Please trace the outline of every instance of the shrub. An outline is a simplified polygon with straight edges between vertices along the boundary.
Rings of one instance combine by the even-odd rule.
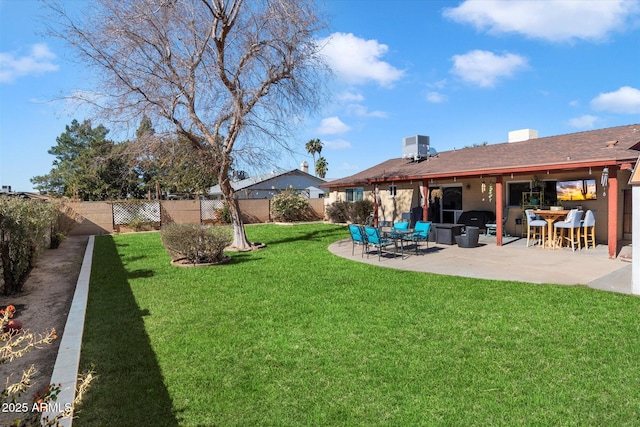
[[[9,374],[4,383],[4,389],[0,389],[0,403],[4,411],[13,412],[23,417],[12,420],[12,425],[25,427],[34,426],[58,426],[62,418],[71,416],[72,409],[79,404],[91,381],[95,378],[93,370],[83,375],[76,387],[76,397],[70,408],[59,406],[63,411],[49,420],[47,416],[41,421],[41,412],[56,408],[53,404],[61,390],[61,384],[51,384],[42,392],[34,394],[32,402],[25,401],[24,395],[30,386],[31,380],[37,372],[35,365],[31,365],[27,370],[23,371],[20,377],[16,378],[13,374]],[[50,344],[57,338],[55,329],[50,330],[43,334],[37,335],[27,329],[15,330],[8,327],[16,311],[15,306],[9,305],[0,310],[0,366],[10,363],[34,349],[40,349],[44,345]]]
[[[349,202],[340,201],[333,203],[326,208],[326,213],[331,222],[338,223],[344,223],[348,222],[350,206]]]
[[[339,223],[343,223],[350,222],[358,224],[364,224],[373,210],[373,203],[367,199],[362,201],[352,202],[339,201],[341,202],[335,202],[328,206],[326,211],[329,218],[332,222]]]
[[[369,200],[363,200],[352,203],[351,210],[350,221],[357,224],[364,224],[369,216],[373,211],[373,202]]]
[[[289,222],[303,220],[309,208],[308,202],[306,198],[300,195],[291,187],[289,187],[284,191],[274,196],[271,202],[271,210],[273,219],[283,220]]]
[[[82,217],[73,210],[70,206],[59,200],[55,200],[51,202],[56,211],[51,230],[50,243],[50,248],[55,249],[65,240],[71,230],[82,221]]]
[[[227,202],[224,202],[223,207],[220,209],[216,209],[215,212],[215,223],[218,224],[231,224],[231,216],[229,208]]]
[[[47,240],[58,211],[53,205],[40,201],[9,197],[0,197],[0,256],[4,294],[8,295],[20,291],[33,267],[38,256],[48,244]]]
[[[224,257],[224,248],[231,244],[232,240],[232,231],[230,227],[222,226],[214,226],[210,227],[206,226],[189,224],[172,224],[161,228],[161,234],[162,242],[165,248],[173,260],[183,259],[191,263],[212,263],[222,261]]]
[[[130,220],[128,225],[131,229],[135,231],[135,232],[146,231],[153,229],[153,224],[148,222],[148,221],[143,218],[136,216],[136,217]]]

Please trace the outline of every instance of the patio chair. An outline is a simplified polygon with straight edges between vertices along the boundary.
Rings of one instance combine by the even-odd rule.
[[[585,214],[584,219],[582,222],[582,229],[580,232],[584,239],[584,245],[585,249],[589,249],[589,242],[594,249],[596,247],[595,234],[595,215],[592,210],[588,210]]]
[[[493,235],[497,235],[497,223],[493,222],[494,223],[489,223],[485,224],[485,236]],[[505,227],[508,219],[509,208],[505,207],[503,208],[502,227],[503,233],[503,237],[509,237]]]
[[[394,245],[394,257],[396,254],[396,243],[392,240],[381,237],[380,230],[374,227],[365,227],[366,238],[368,243],[367,248],[367,256],[369,257],[370,246],[377,249],[380,261],[381,257],[381,253],[383,249],[390,245]]]
[[[533,209],[526,209],[525,213],[527,221],[527,242],[526,246],[529,247],[529,242],[531,238],[536,239],[540,238],[540,243],[544,243],[544,237],[545,231],[548,225],[545,220],[537,219]]]
[[[575,246],[581,247],[580,238],[580,227],[583,211],[576,209],[572,209],[569,213],[564,221],[559,221],[554,224],[554,231],[556,231],[556,236],[559,241],[559,246],[562,246],[565,241],[570,242],[572,250],[575,251]],[[565,237],[565,230],[567,230],[567,234]]]
[[[409,229],[409,222],[407,221],[397,221],[399,222],[395,222],[393,226],[394,229],[397,230],[405,231]]]
[[[478,246],[479,236],[479,227],[469,226],[465,229],[465,234],[455,236],[455,239],[458,246],[462,248],[473,248]]]
[[[431,222],[417,221],[414,228],[414,232],[404,237],[404,240],[413,242],[415,244],[415,248],[416,254],[418,254],[419,246],[419,242],[423,241],[427,242],[427,249],[429,248],[428,243],[429,234],[431,226]]]
[[[354,250],[356,245],[362,246],[362,258],[366,248],[368,244],[365,231],[363,226],[354,224],[350,224],[349,229],[352,241],[352,255],[354,255]]]

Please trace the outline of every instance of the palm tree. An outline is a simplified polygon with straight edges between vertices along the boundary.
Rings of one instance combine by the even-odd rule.
[[[328,163],[324,157],[319,157],[317,162],[315,164],[315,170],[316,176],[317,176],[323,179],[325,178],[328,168]]]
[[[316,137],[316,139],[312,139],[307,142],[305,146],[307,152],[311,154],[313,158],[314,166],[314,170],[317,170],[315,156],[316,154],[320,155],[323,145],[319,138],[318,140]],[[317,171],[316,174],[317,176]]]

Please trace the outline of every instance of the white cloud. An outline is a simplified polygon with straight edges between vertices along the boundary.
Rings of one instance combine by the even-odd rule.
[[[326,57],[328,63],[336,74],[352,84],[360,84],[373,81],[383,86],[389,86],[404,75],[404,71],[398,69],[381,59],[388,51],[388,46],[380,43],[376,40],[366,40],[349,33],[335,33],[319,42],[323,45],[322,52]]]
[[[607,93],[601,93],[591,101],[591,108],[597,111],[607,111],[622,114],[640,114],[640,90],[625,85],[616,91]]]
[[[448,97],[445,95],[438,92],[432,91],[431,91],[427,93],[426,98],[428,102],[433,103],[442,103],[447,101]]]
[[[14,81],[18,78],[30,75],[38,75],[47,72],[57,71],[60,67],[53,62],[56,58],[55,54],[51,52],[45,43],[32,45],[27,55],[18,56],[15,52],[4,52],[0,53],[0,83],[10,83]]]
[[[501,55],[497,55],[492,52],[479,50],[474,50],[462,55],[454,55],[452,58],[454,66],[451,72],[466,81],[484,87],[494,87],[498,79],[512,76],[518,71],[528,68],[528,64],[526,59],[519,55],[508,53]]]
[[[351,143],[345,140],[341,139],[338,139],[334,140],[324,140],[323,142],[323,146],[328,149],[333,150],[342,150],[349,149],[352,147]]]
[[[361,102],[365,99],[363,95],[360,93],[355,93],[347,91],[346,91],[336,96],[339,102]]]
[[[346,107],[346,111],[351,114],[355,115],[359,117],[368,117],[385,118],[389,117],[387,113],[382,111],[370,111],[364,106],[360,104],[351,104]]]
[[[569,125],[575,128],[582,129],[593,129],[598,118],[598,117],[590,115],[584,115],[579,117],[573,118],[569,120]]]
[[[445,88],[447,84],[447,80],[445,79],[443,79],[436,82],[432,82],[427,84],[428,87],[433,89],[437,89],[441,90]]]
[[[613,31],[631,27],[630,21],[640,8],[637,0],[577,1],[557,0],[535,1],[505,1],[497,0],[471,1],[467,0],[457,7],[444,9],[444,16],[457,22],[470,24],[479,30],[486,30],[490,33],[517,33],[527,37],[555,42],[564,42],[578,39],[587,40],[603,40]]]
[[[352,128],[343,122],[337,117],[335,116],[323,119],[322,119],[320,127],[317,129],[317,133],[322,135],[333,134],[339,134],[347,132]]]

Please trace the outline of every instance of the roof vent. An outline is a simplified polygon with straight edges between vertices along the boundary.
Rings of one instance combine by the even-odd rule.
[[[611,141],[607,141],[606,144],[607,148],[612,148],[617,145],[618,141],[617,140],[613,140]]]
[[[538,131],[533,129],[523,129],[519,130],[511,131],[508,134],[508,143],[524,141],[538,138]]]
[[[408,158],[417,161],[428,158],[436,154],[436,150],[430,147],[430,143],[429,136],[416,135],[414,136],[403,138],[402,154],[402,158]]]

